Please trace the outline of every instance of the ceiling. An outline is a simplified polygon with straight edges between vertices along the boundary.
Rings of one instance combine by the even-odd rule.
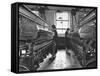
[[[44,8],[46,10],[51,10],[58,11],[56,10],[65,11],[69,11],[76,8],[71,7],[65,7],[53,6],[45,6],[33,5],[26,5],[32,10],[37,10],[41,8]]]

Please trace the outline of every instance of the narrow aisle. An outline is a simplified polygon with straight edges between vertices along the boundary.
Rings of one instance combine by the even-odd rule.
[[[39,66],[38,70],[44,70],[57,69],[64,69],[73,68],[78,67],[76,68],[81,68],[80,64],[79,63],[76,58],[74,58],[71,56],[67,55],[65,50],[58,50],[58,52],[57,52],[55,60],[51,61],[48,59],[52,56],[49,54],[45,60],[44,58],[44,62],[40,63],[40,68]]]

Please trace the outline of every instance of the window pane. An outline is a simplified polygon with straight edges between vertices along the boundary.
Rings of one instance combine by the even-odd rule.
[[[68,20],[68,12],[63,12],[63,20]]]
[[[65,34],[66,30],[57,30],[57,33],[60,34]]]
[[[63,34],[65,34],[66,30],[62,30]]]
[[[63,27],[61,28],[69,28],[69,26],[68,21],[63,21]]]
[[[57,25],[56,28],[62,28],[63,24],[63,22],[61,21],[57,21]]]
[[[68,12],[63,12],[59,13],[56,13],[56,19],[59,20],[68,20],[69,19],[68,16]]]
[[[62,34],[63,34],[63,31],[61,30],[57,30],[57,33]]]
[[[63,13],[56,13],[56,19],[58,20],[62,20],[63,18]]]
[[[67,21],[57,21],[57,23],[56,27],[59,28],[69,28],[69,22]]]

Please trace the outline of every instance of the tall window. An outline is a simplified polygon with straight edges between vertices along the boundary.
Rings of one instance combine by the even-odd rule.
[[[56,15],[56,26],[58,34],[65,34],[66,29],[69,28],[70,28],[70,18],[69,20],[70,17],[69,12],[57,12]]]

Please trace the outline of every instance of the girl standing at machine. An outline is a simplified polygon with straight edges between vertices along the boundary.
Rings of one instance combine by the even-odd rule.
[[[54,25],[52,25],[52,31],[54,32],[54,36],[53,39],[56,46],[55,45],[55,50],[53,50],[52,54],[52,58],[50,58],[50,60],[55,59],[57,51],[58,38],[58,34],[56,30],[56,26]]]

